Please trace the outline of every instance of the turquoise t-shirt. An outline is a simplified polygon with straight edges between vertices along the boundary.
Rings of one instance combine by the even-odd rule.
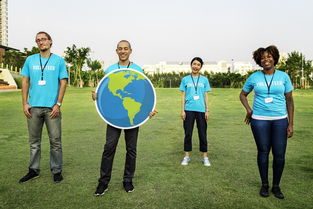
[[[285,95],[283,94],[293,91],[293,87],[291,81],[289,77],[286,73],[276,69],[274,75],[264,75],[263,71],[258,71],[250,75],[243,87],[242,90],[248,93],[254,90],[255,96],[254,94],[253,111],[253,115],[260,116],[273,117],[277,117],[286,116],[287,114]],[[271,80],[270,90],[268,95],[268,88],[267,84],[270,84]],[[272,98],[270,102],[266,102],[265,98]]]
[[[66,69],[66,65],[64,61],[60,56],[53,54],[51,55],[50,59],[42,57],[38,54],[35,54],[28,57],[25,62],[20,75],[27,77],[29,77],[30,81],[29,96],[28,104],[33,107],[47,107],[52,108],[57,102],[59,90],[59,80],[68,78],[67,70]],[[43,73],[43,79],[47,83],[44,85],[39,85],[38,82],[41,78],[42,73],[40,63],[40,57],[43,67],[48,60],[48,62]]]
[[[190,111],[203,112],[207,111],[205,109],[205,100],[204,93],[207,92],[211,91],[210,85],[208,79],[204,76],[200,75],[200,77],[193,77],[189,75],[183,78],[181,82],[179,90],[185,92],[186,95],[185,100],[185,110]],[[199,98],[195,100],[195,96],[199,96]]]
[[[106,75],[114,70],[125,68],[130,68],[138,71],[142,73],[144,73],[141,67],[134,63],[132,63],[128,66],[129,67],[120,65],[117,63],[114,64],[108,67],[105,71],[105,75]]]

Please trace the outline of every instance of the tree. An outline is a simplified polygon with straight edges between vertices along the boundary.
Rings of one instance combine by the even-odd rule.
[[[313,69],[311,60],[306,60],[304,55],[301,53],[296,51],[292,51],[294,52],[288,53],[288,57],[287,59],[283,59],[278,63],[277,68],[281,70],[286,72],[290,77],[295,88],[305,88],[311,85],[312,85],[312,75]]]
[[[20,69],[22,68],[27,57],[34,54],[39,53],[39,49],[36,47],[32,47],[31,51],[26,48],[25,47],[23,52],[22,52],[14,50],[7,50],[3,56],[3,64],[7,65],[9,69],[14,68]]]
[[[101,69],[102,65],[101,64],[98,60],[95,60],[87,59],[87,64],[90,69],[89,76],[90,74],[89,79],[89,86],[93,87],[97,85],[98,83],[98,76],[97,71]],[[93,83],[92,81],[93,79]],[[91,84],[92,82],[92,86]]]
[[[75,78],[71,79],[71,80],[74,86],[75,85],[81,87],[83,87],[83,82],[81,74],[82,69],[88,57],[90,52],[90,48],[88,47],[77,48],[75,44],[73,44],[72,47],[67,47],[67,49],[65,51],[66,56],[64,57],[65,61],[71,65],[69,69],[70,71],[70,76],[73,69],[73,77]]]

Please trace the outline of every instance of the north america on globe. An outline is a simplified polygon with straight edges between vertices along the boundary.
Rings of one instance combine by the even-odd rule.
[[[125,129],[133,128],[142,125],[148,118],[150,113],[155,107],[155,99],[156,97],[154,87],[148,78],[144,74],[132,69],[128,68],[126,69],[120,69],[113,71],[105,76],[100,82],[96,91],[98,95],[96,102],[97,111],[104,121],[115,127]]]
[[[118,74],[113,74],[110,76],[110,80],[108,86],[108,88],[114,96],[118,96],[122,101],[123,107],[127,110],[129,119],[131,125],[134,125],[134,120],[133,122],[135,115],[140,111],[140,107],[143,105],[139,102],[136,102],[135,99],[131,98],[131,92],[128,92],[124,89],[127,85],[135,80],[145,79],[144,77],[139,74],[135,74],[134,72],[130,71],[123,71]]]

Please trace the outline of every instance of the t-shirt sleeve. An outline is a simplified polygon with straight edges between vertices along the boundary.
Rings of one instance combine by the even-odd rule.
[[[205,88],[205,92],[207,92],[211,91],[211,89],[210,84],[208,79],[206,77]]]
[[[289,74],[285,74],[285,93],[288,93],[294,90],[293,86],[292,85],[290,77],[287,75]]]
[[[181,82],[179,90],[185,92],[186,92],[186,90],[185,79],[183,78]]]
[[[29,58],[27,58],[20,73],[20,75],[27,77],[30,77],[29,72]]]
[[[251,74],[248,79],[246,81],[242,89],[244,91],[248,93],[249,93],[253,90],[254,86],[252,81],[253,79]]]
[[[60,59],[60,63],[59,68],[60,68],[59,75],[59,79],[63,79],[68,78],[68,73],[67,73],[65,61],[62,59]]]

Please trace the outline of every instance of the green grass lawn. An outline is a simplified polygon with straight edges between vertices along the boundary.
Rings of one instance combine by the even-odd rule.
[[[258,195],[260,184],[256,161],[256,148],[250,128],[243,123],[245,112],[238,98],[240,89],[215,89],[209,94],[210,104],[210,118],[208,124],[209,157],[212,167],[205,167],[201,164],[197,132],[195,128],[194,134],[192,160],[188,166],[180,166],[183,155],[183,133],[182,122],[180,118],[180,101],[181,95],[178,89],[157,89],[157,108],[160,113],[140,128],[137,155],[137,166],[134,181],[135,191],[127,194],[123,189],[122,183],[125,155],[124,135],[121,136],[115,158],[109,190],[103,197],[93,197],[99,175],[99,167],[105,139],[105,123],[98,115],[94,104],[91,99],[91,88],[78,89],[72,87],[67,90],[62,108],[63,114],[62,126],[63,130],[64,181],[58,184],[53,182],[49,169],[49,142],[46,131],[43,132],[42,147],[41,172],[40,178],[20,185],[18,181],[28,170],[29,151],[27,125],[22,109],[20,92],[0,92],[0,208],[36,208],[40,209],[55,208],[140,208],[148,209],[203,208],[313,208],[313,108],[313,90],[298,90],[294,91],[295,111],[294,137],[288,140],[286,163],[281,184],[285,196],[285,200],[279,200],[272,195],[268,198],[263,198]],[[272,176],[270,167],[270,182]],[[252,101],[252,94],[248,97]]]

